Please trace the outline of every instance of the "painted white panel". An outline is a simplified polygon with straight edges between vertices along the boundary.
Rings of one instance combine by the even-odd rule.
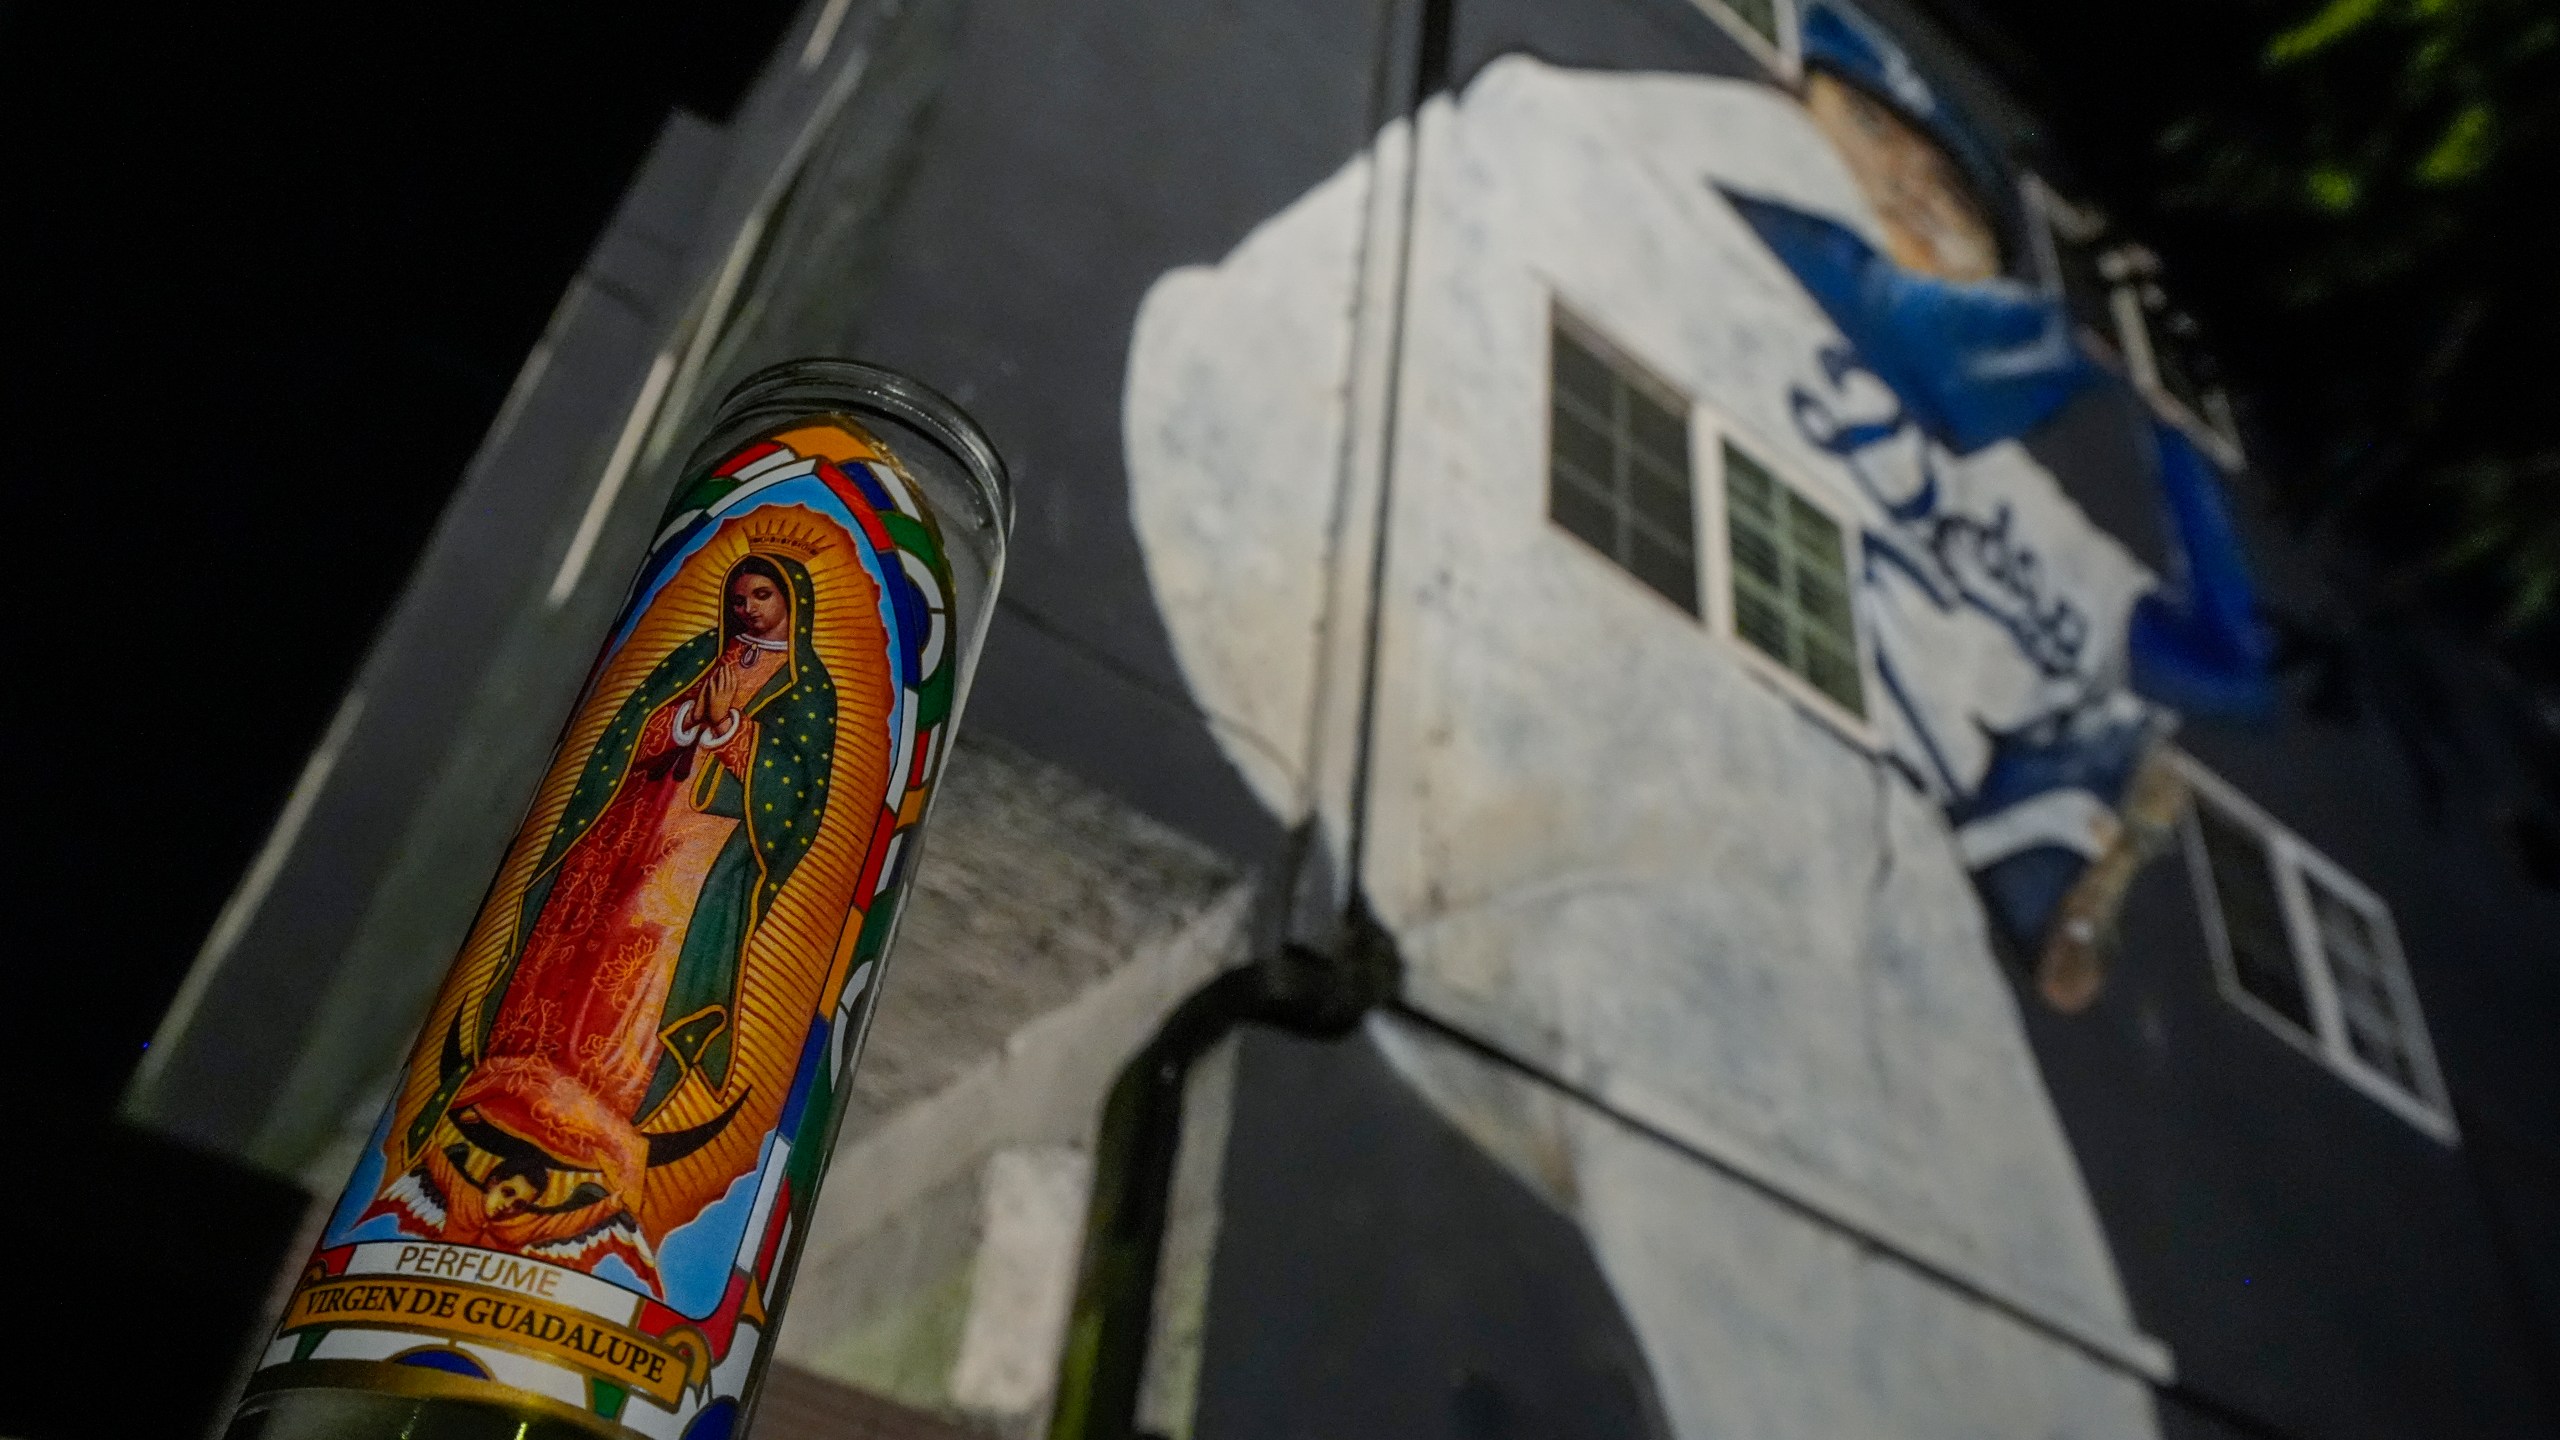
[[[1302,815],[1328,549],[1339,483],[1361,237],[1371,165],[1365,154],[1253,232],[1221,264],[1170,271],[1150,288],[1135,322],[1123,410],[1132,510],[1152,586],[1186,675],[1230,758],[1268,810],[1289,822]]]
[[[1937,806],[1741,664],[1730,646],[1545,521],[1543,442],[1549,304],[1560,298],[1776,460],[1858,508],[1866,493],[1790,422],[1790,386],[1818,387],[1829,322],[1707,182],[1710,177],[1865,225],[1863,201],[1790,96],[1766,87],[1698,79],[1577,75],[1523,60],[1499,64],[1426,122],[1404,389],[1369,875],[1373,897],[1407,943],[1416,998],[1549,1062],[1634,1115],[1731,1152],[1961,1270],[2124,1327],[2125,1302]],[[2007,633],[1981,616],[1905,605],[1869,586],[1863,603],[1898,620],[1905,665],[1939,734],[1976,747],[1952,762],[1979,771],[1980,720],[2018,716],[2050,702]],[[2093,613],[2120,615],[2147,580],[2014,444],[1948,467],[1949,504],[2011,510],[2048,556],[2048,574]]]
[[[1364,886],[1409,959],[1409,998],[1631,1116],[2042,1314],[2145,1355],[2106,1247],[1935,793],[1914,789],[1901,769],[1972,785],[1989,759],[1983,727],[2015,724],[2122,666],[2115,637],[2151,578],[2014,442],[1939,462],[1940,507],[2033,549],[2043,595],[2067,598],[2087,638],[2071,676],[2041,671],[1994,614],[1932,604],[1890,572],[1859,587],[1862,622],[1910,685],[1908,718],[1871,693],[1872,750],[1779,687],[1721,637],[1546,519],[1547,328],[1561,303],[1870,535],[1908,540],[1882,503],[1919,483],[1917,445],[1863,452],[1863,476],[1798,431],[1790,391],[1805,388],[1851,416],[1891,403],[1870,381],[1834,386],[1818,358],[1837,333],[1715,186],[1748,191],[1879,234],[1852,178],[1790,94],[1765,85],[1691,77],[1570,72],[1515,56],[1425,108],[1392,458],[1392,505]],[[1342,352],[1308,327],[1340,313],[1360,160],[1257,230],[1220,265],[1171,274],[1148,297],[1131,355],[1127,430],[1133,502],[1159,604],[1197,698],[1213,717],[1252,717],[1253,742],[1221,728],[1230,757],[1281,817],[1294,820],[1318,576],[1327,550],[1316,441],[1331,439]],[[1934,1326],[1929,1301],[1896,1299],[1779,1217],[1729,1221],[1732,1251],[1690,1269],[1609,1265],[1662,1366],[1726,1326],[1726,1364],[1778,1344],[1892,1348],[1897,1325]],[[2001,1412],[1978,1433],[2036,1433],[2039,1385],[2076,1395],[2082,1352],[2039,1339],[2003,1352],[2054,1370],[1999,1401],[1949,1394],[1924,1424],[1882,1423],[1899,1403],[1843,1396],[1844,1412],[1766,1428],[1709,1404],[1686,1434],[1961,1433],[1966,1403]],[[1593,1233],[1660,1240],[1683,1207],[1724,1204],[1667,1152],[1569,1175]]]

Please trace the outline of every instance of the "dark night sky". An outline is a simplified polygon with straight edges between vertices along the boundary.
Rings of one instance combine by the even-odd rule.
[[[0,195],[5,195],[8,470],[13,679],[0,706],[15,783],[8,813],[18,901],[5,945],[13,1132],[50,1182],[14,1185],[0,1218],[12,1294],[47,1295],[54,1332],[116,1336],[113,1346],[63,1347],[43,1383],[0,1386],[0,1434],[42,1439],[203,1433],[302,1207],[298,1191],[113,1124],[112,1108],[213,917],[253,854],[530,347],[671,107],[725,117],[797,6],[789,0],[689,4],[143,8],[0,3]]]
[[[14,667],[19,877],[36,919],[8,948],[79,988],[34,1051],[18,1050],[62,1118],[95,1117],[112,1103],[211,919],[254,850],[552,307],[671,106],[725,116],[795,8],[786,0],[708,4],[198,8],[162,15],[106,4],[0,9],[5,181],[19,261],[9,269],[11,480],[32,501],[13,518],[21,656],[72,663]]]

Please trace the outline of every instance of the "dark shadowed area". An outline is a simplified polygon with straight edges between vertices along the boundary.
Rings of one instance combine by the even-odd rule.
[[[230,887],[245,869],[552,307],[671,107],[725,116],[795,8],[784,0],[739,4],[205,10],[148,14],[92,5],[0,8],[0,160],[17,248],[6,307],[13,514],[14,633],[24,642],[12,710],[46,735],[22,756],[14,842],[22,919],[9,946],[12,973],[60,1002],[12,1038],[8,1061],[52,1173],[79,1181],[42,1197],[12,1186],[12,1293],[52,1295],[48,1331],[67,1336],[115,1326],[125,1355],[159,1351],[161,1333],[263,1304],[268,1258],[298,1218],[301,1193],[111,1124],[108,1112]],[[186,1435],[201,1429],[236,1357],[168,1352],[112,1399],[65,1384],[7,1386],[0,1431],[13,1436]],[[36,1236],[122,1238],[71,1253]]]

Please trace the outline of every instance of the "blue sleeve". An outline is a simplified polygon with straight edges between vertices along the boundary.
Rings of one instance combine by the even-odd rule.
[[[2150,426],[2156,461],[2154,469],[2170,548],[2165,583],[2138,601],[2128,626],[2128,652],[2133,687],[2145,697],[2184,712],[2258,717],[2274,708],[2271,637],[2259,619],[2253,585],[2218,469],[2182,430],[2155,417]]]

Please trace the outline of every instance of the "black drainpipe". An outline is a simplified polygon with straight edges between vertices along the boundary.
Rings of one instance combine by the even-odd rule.
[[[1243,1023],[1265,1024],[1302,1037],[1337,1038],[1355,1029],[1363,1016],[1395,995],[1401,968],[1391,941],[1359,901],[1335,954],[1289,944],[1269,958],[1226,972],[1183,1001],[1119,1074],[1106,1099],[1095,1150],[1094,1182],[1077,1291],[1061,1361],[1049,1440],[1135,1440],[1140,1384],[1153,1330],[1154,1300],[1175,1164],[1181,1141],[1185,1084],[1194,1062]]]
[[[1105,1102],[1095,1148],[1094,1181],[1077,1289],[1061,1359],[1048,1440],[1139,1440],[1136,1411],[1153,1327],[1155,1290],[1182,1127],[1184,1091],[1192,1066],[1243,1023],[1263,1024],[1300,1036],[1338,1039],[1399,994],[1402,966],[1391,937],[1378,925],[1357,887],[1365,835],[1380,615],[1378,599],[1384,576],[1390,475],[1381,477],[1364,649],[1345,873],[1352,877],[1347,902],[1313,898],[1332,894],[1322,845],[1311,823],[1294,835],[1279,895],[1291,913],[1277,928],[1290,936],[1264,958],[1220,976],[1183,1001],[1119,1074]],[[1386,0],[1379,8],[1382,42],[1372,109],[1381,126],[1390,115],[1418,117],[1422,104],[1449,84],[1456,0]],[[1401,351],[1403,291],[1410,252],[1416,164],[1407,167],[1396,271],[1384,302],[1393,308],[1386,423],[1392,434]]]

